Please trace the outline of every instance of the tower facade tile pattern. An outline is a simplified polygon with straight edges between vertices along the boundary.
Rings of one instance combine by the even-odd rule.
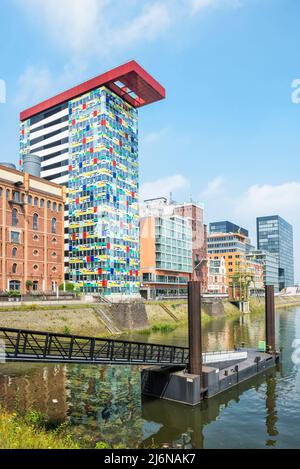
[[[139,229],[138,206],[138,138],[137,111],[116,95],[102,87],[69,102],[69,135],[70,141],[69,168],[69,278],[74,281],[80,289],[92,292],[102,289],[103,293],[120,293],[129,294],[138,292],[139,284]]]

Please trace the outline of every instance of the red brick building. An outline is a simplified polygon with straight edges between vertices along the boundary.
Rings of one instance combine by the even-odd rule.
[[[208,257],[207,252],[207,227],[204,223],[204,208],[193,202],[175,206],[174,211],[175,214],[188,219],[192,228],[192,240],[193,262],[193,271],[191,277],[192,280],[197,281],[201,281],[202,289],[203,293],[207,291],[208,283],[208,274],[207,261]]]
[[[18,290],[22,292],[26,291],[26,281],[32,282],[31,289],[38,291],[53,291],[64,281],[64,218],[65,188],[40,178],[0,165],[0,291]]]

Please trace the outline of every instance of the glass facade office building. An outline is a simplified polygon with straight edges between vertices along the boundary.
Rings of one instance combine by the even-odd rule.
[[[256,260],[260,262],[263,266],[264,272],[264,285],[273,285],[275,292],[279,292],[279,265],[277,257],[273,254],[266,252],[256,250],[247,255],[247,260]]]
[[[161,270],[167,270],[179,272],[192,272],[192,230],[188,220],[178,217],[157,217],[155,223],[155,234],[156,256],[156,269]]]
[[[239,226],[231,222],[227,221],[221,221],[219,222],[214,222],[210,223],[209,228],[210,234],[221,233],[237,233],[241,234],[246,237],[248,237],[250,233],[246,229]]]
[[[271,253],[275,255],[278,261],[279,289],[281,290],[287,287],[294,286],[294,261],[293,238],[293,228],[289,223],[279,216],[269,216],[265,217],[261,217],[257,218],[257,240],[258,250],[259,250]]]

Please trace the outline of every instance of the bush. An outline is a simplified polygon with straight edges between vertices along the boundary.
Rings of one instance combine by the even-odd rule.
[[[109,449],[108,443],[107,445],[105,442],[100,441],[96,443],[95,448],[96,449]]]
[[[26,423],[34,425],[34,426],[39,428],[41,427],[45,427],[46,423],[46,419],[43,415],[43,414],[39,412],[34,410],[29,410],[31,411],[28,411],[24,418],[24,420]]]
[[[63,333],[66,335],[71,335],[71,332],[69,327],[67,326],[65,326],[64,329]]]
[[[26,280],[25,284],[26,288],[28,291],[32,288],[33,284],[34,283],[30,280]]]
[[[152,326],[152,331],[155,332],[168,333],[173,331],[178,327],[176,324],[164,323],[162,324],[157,324]]]
[[[70,282],[66,282],[65,285],[65,290],[68,292],[73,292],[75,290],[75,286],[74,284]],[[62,284],[59,286],[59,290],[62,291],[64,290],[64,284]]]
[[[16,290],[10,290],[8,293],[8,297],[13,298],[20,297],[21,295],[20,291]]]

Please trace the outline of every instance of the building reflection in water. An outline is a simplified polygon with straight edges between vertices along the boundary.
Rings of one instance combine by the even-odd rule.
[[[241,346],[243,342],[247,347],[257,347],[259,341],[264,339],[265,334],[264,327],[264,316],[256,317],[252,318],[250,314],[248,315],[239,316],[229,320],[224,318],[217,319],[209,323],[204,327],[203,334],[203,347],[205,351],[228,350],[232,350],[236,346]]]
[[[16,364],[2,364],[0,370],[0,401],[10,412],[17,411],[22,414],[33,409],[38,411],[45,415],[47,415],[50,421],[57,424],[65,421],[67,417],[67,398],[65,390],[66,382],[66,365],[40,365]]]
[[[72,365],[68,367],[67,380],[67,387],[69,391],[69,400],[68,415],[72,424],[76,426],[78,434],[88,434],[95,440],[103,438],[107,442],[113,445],[121,444],[125,447],[136,447],[143,439],[143,420],[141,416],[140,373],[137,367],[128,366],[108,367]]]
[[[204,402],[201,405],[194,408],[178,404],[173,402],[147,398],[143,399],[142,416],[147,422],[146,427],[154,423],[158,426],[156,431],[149,435],[147,439],[143,441],[143,445],[146,446],[153,444],[160,447],[165,444],[172,448],[180,447],[188,449],[201,449],[205,448],[205,427],[218,419],[224,409],[228,407],[230,403],[234,402],[238,403],[242,394],[252,386],[257,390],[264,385],[267,377],[274,380],[274,370],[267,370],[266,374],[259,375],[247,382],[240,383],[238,386]],[[267,417],[268,431],[274,431],[274,421]]]
[[[270,438],[266,442],[266,446],[275,446],[277,441],[275,437],[279,434],[277,430],[276,425],[278,419],[276,409],[276,380],[275,376],[268,376],[266,384],[266,425],[267,433]]]

